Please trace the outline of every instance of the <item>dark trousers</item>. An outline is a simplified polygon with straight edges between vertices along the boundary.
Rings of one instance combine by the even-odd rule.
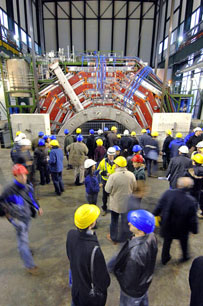
[[[170,257],[170,249],[173,238],[169,236],[170,237],[164,237],[164,241],[162,251],[161,260],[162,258],[162,263],[166,263]],[[186,234],[179,238],[180,243],[182,251],[183,257],[183,259],[187,259],[188,255],[188,234]]]
[[[50,177],[48,165],[42,165],[44,166],[40,166],[39,170],[40,174],[40,184],[43,185],[50,183]]]
[[[168,154],[166,154],[162,156],[163,162],[163,169],[166,170],[170,162],[170,153]]]
[[[86,193],[86,197],[89,204],[95,204],[96,206],[97,202],[98,193],[94,194],[90,194]]]
[[[113,241],[118,242],[123,242],[129,238],[129,234],[128,227],[126,222],[127,218],[127,213],[118,214],[117,212],[111,211],[111,217],[110,232],[110,236]],[[121,217],[121,224],[119,229],[119,227],[119,214]]]
[[[147,157],[146,162],[146,164],[147,168],[148,176],[151,176],[151,174],[157,171],[157,162],[156,160],[148,159]]]
[[[109,194],[105,191],[105,189],[106,181],[105,184],[103,181],[103,192],[102,199],[103,203],[102,208],[104,211],[107,211],[107,202]]]
[[[55,188],[55,192],[59,195],[61,195],[61,192],[65,191],[64,190],[64,186],[62,178],[62,172],[51,172],[51,175],[53,183]]]

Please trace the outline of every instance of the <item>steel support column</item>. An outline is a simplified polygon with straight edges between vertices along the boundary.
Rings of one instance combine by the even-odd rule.
[[[69,3],[69,8],[70,20],[69,18],[70,24],[70,49],[72,53],[72,47],[73,43],[72,38],[72,1],[70,0]]]
[[[21,40],[21,31],[20,29],[21,25],[20,14],[20,10],[19,1],[21,0],[16,0],[17,14],[18,28],[19,43],[19,45],[20,51],[22,46],[21,42],[22,38]]]
[[[112,3],[112,22],[111,37],[111,52],[113,52],[113,48],[114,44],[113,42],[114,38],[114,20],[115,6],[115,1],[113,0]]]
[[[25,15],[24,13],[25,19],[25,29],[27,34],[28,34],[28,25],[27,12],[27,7],[26,0],[24,0],[24,9]],[[29,44],[28,35],[27,36],[26,34],[27,46],[27,50],[29,53]]]
[[[38,0],[37,2],[36,0],[36,9],[37,25],[38,41],[39,46],[40,44],[41,49],[41,53],[44,54],[45,52],[45,47],[44,30],[44,26],[43,15],[43,11],[42,0]]]
[[[84,0],[84,5],[83,3],[84,7],[84,11],[83,9],[84,15],[83,13],[84,17],[84,50],[86,53],[86,0]]]
[[[151,47],[150,63],[151,68],[153,66],[153,62],[154,48],[156,51],[157,47],[155,44],[155,36],[156,26],[156,21],[157,5],[157,1],[154,5],[154,13],[153,28],[152,38]],[[155,49],[154,46],[154,44],[155,45]],[[157,45],[157,42],[156,43]]]
[[[162,18],[163,4],[163,0],[160,0],[159,7],[159,12],[158,23],[157,30],[156,39],[155,54],[155,74],[157,73],[158,59],[159,48],[160,36],[160,29],[159,24],[160,26]]]
[[[163,39],[163,46],[162,51],[161,60],[163,60],[164,47],[164,43],[166,32],[166,27],[167,17],[168,5],[168,1],[166,1],[165,4],[165,15],[164,24]]]
[[[100,51],[100,21],[101,17],[100,14],[101,16],[100,11],[100,0],[98,0],[98,39],[97,50]]]
[[[138,50],[137,55],[139,58],[140,54],[140,50],[141,38],[142,27],[143,15],[143,2],[141,2],[140,12],[140,16],[139,31],[138,46]]]
[[[128,32],[128,22],[129,8],[129,1],[127,1],[126,10],[126,19],[125,34],[125,39],[124,52],[124,56],[128,55],[127,54],[127,46]]]
[[[59,39],[58,24],[58,7],[57,2],[53,3],[55,4],[55,18],[56,32],[56,51],[60,50],[59,49]]]

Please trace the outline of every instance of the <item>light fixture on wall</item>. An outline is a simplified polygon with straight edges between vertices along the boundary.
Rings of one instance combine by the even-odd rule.
[[[183,36],[179,36],[178,40],[180,44],[183,40]]]

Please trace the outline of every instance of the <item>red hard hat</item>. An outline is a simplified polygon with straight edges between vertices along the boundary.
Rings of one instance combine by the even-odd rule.
[[[141,155],[137,154],[136,156],[135,154],[131,160],[133,162],[139,163],[143,163],[144,161],[143,157]]]
[[[15,164],[12,169],[13,175],[16,176],[20,174],[28,174],[28,172],[26,168],[22,165],[20,164]]]

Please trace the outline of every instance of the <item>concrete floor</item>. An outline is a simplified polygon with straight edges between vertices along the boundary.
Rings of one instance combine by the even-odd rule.
[[[56,197],[54,193],[54,189],[52,184],[39,187],[40,204],[44,211],[44,215],[33,220],[30,235],[30,244],[35,253],[34,257],[36,265],[40,267],[40,274],[37,276],[28,275],[23,266],[18,254],[16,242],[15,233],[11,225],[3,218],[0,219],[0,306],[69,306],[71,302],[70,288],[68,286],[68,275],[69,263],[66,254],[65,244],[67,232],[74,227],[73,220],[74,211],[81,204],[86,203],[85,196],[84,186],[76,187],[73,183],[73,171],[64,169],[64,175],[65,191],[61,197]],[[190,235],[190,246],[192,259],[183,264],[179,264],[178,260],[181,256],[180,248],[177,240],[173,242],[171,251],[172,259],[166,266],[162,266],[160,262],[160,255],[162,244],[162,239],[157,235],[159,247],[158,255],[154,277],[149,292],[149,301],[151,306],[184,306],[189,305],[190,293],[188,282],[188,276],[190,267],[193,259],[198,256],[203,254],[201,234],[203,231],[203,221],[199,222],[199,235]],[[99,218],[99,225],[97,234],[102,250],[107,262],[120,246],[114,246],[105,238],[109,230],[110,214]],[[152,211],[160,195],[167,189],[168,185],[167,181],[161,181],[150,177],[147,181],[150,188],[148,195],[143,201],[142,208]],[[10,173],[11,165],[9,154],[9,150],[3,149],[0,152],[0,184],[4,186],[12,177]],[[107,306],[115,306],[119,305],[119,287],[117,282],[113,275],[111,275],[111,284],[108,291],[108,295]],[[101,192],[99,195],[98,205],[101,206]],[[159,175],[164,175],[160,170]]]

